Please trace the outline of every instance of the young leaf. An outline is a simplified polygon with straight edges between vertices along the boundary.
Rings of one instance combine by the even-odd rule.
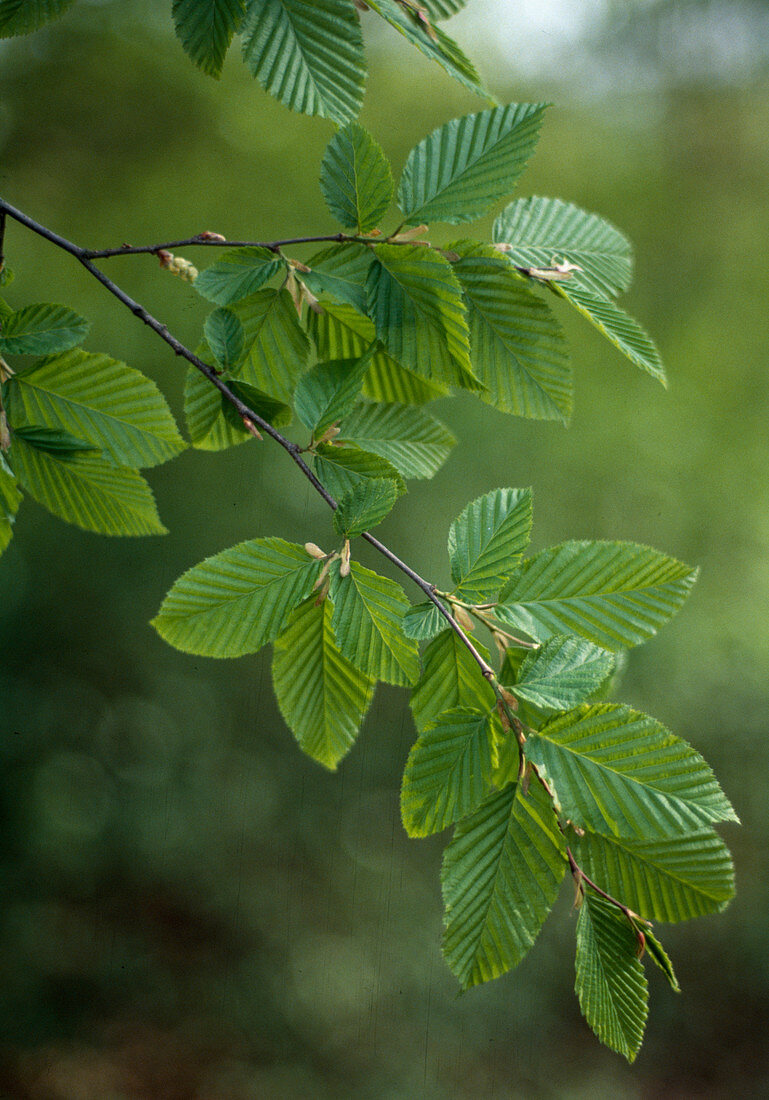
[[[0,555],[4,552],[11,540],[13,532],[13,525],[17,511],[23,498],[12,470],[0,451]]]
[[[403,624],[403,630],[407,637],[420,641],[426,641],[430,640],[443,631],[449,629],[449,624],[433,602],[428,601],[411,606],[404,617]]]
[[[614,671],[615,663],[613,654],[577,637],[565,635],[554,635],[537,651],[528,654],[522,664],[513,690],[514,694],[526,700],[541,710],[567,710],[589,699]]]
[[[529,540],[532,521],[532,489],[500,489],[490,492],[470,503],[449,528],[448,545],[452,576],[459,596],[468,602],[481,603],[492,600],[515,569]]]
[[[365,568],[356,562],[352,562],[350,574],[343,578],[337,572],[332,575],[331,596],[334,606],[332,622],[338,646],[343,655],[364,674],[393,684],[406,686],[415,683],[419,673],[417,644],[404,636],[401,625],[403,616],[409,605],[401,587],[396,583]]]
[[[350,412],[359,397],[364,377],[370,364],[371,348],[358,359],[335,360],[319,363],[304,374],[300,379],[294,395],[294,406],[298,417],[305,426],[312,431],[315,438],[320,438],[328,428]]]
[[[317,447],[314,463],[315,471],[319,479],[332,496],[338,499],[346,493],[365,484],[371,479],[386,479],[395,483],[400,494],[406,491],[405,482],[396,468],[386,460],[375,454],[366,452],[355,446],[322,444]]]
[[[185,447],[167,403],[154,382],[137,370],[107,356],[76,349],[57,355],[41,359],[13,376],[8,387],[8,405],[12,423],[36,423],[52,428],[61,428],[78,438],[87,441],[118,465],[141,467],[155,466],[178,455]]]
[[[0,319],[0,354],[17,354],[46,355],[67,350],[80,343],[88,333],[91,323],[67,307],[48,303],[27,306]]]
[[[291,611],[309,595],[320,571],[320,562],[309,557],[302,547],[277,538],[259,538],[236,545],[193,566],[173,584],[152,624],[167,642],[184,652],[213,657],[236,657],[255,652],[282,632]]]
[[[95,453],[67,451],[60,454],[36,446],[15,432],[10,454],[13,470],[21,486],[39,503],[61,519],[100,534],[127,536],[139,536],[167,533],[159,519],[151,489],[139,473],[132,469],[112,465]]]
[[[437,472],[449,456],[451,450],[456,443],[456,439],[441,422],[422,410],[395,404],[370,404],[361,404],[341,423],[339,441],[352,443],[369,452],[377,454],[391,462],[405,478],[430,478]]]
[[[364,233],[376,227],[390,205],[394,186],[389,164],[380,146],[358,122],[350,122],[331,139],[322,161],[320,181],[324,197],[331,213],[345,227]]]
[[[218,78],[221,74],[224,59],[234,34],[238,29],[242,20],[245,8],[245,0],[174,0],[172,10],[176,33],[185,51],[199,68],[207,74]]]
[[[334,530],[341,536],[347,539],[354,538],[377,525],[388,515],[394,506],[398,496],[398,485],[389,479],[371,479],[344,494],[339,501],[338,507],[333,516]]]
[[[218,365],[227,371],[234,369],[240,361],[245,345],[245,333],[241,321],[231,309],[220,307],[208,316],[204,325],[204,333],[206,341]]]
[[[554,634],[577,634],[606,649],[615,650],[636,645],[652,636],[673,617],[685,600],[697,576],[697,571],[648,547],[628,542],[570,541],[542,551],[523,563],[501,594],[501,603],[494,608],[494,617],[523,631],[542,642]]]
[[[665,975],[672,989],[676,992],[680,992],[681,988],[676,977],[672,962],[661,943],[650,928],[646,927],[644,931],[646,950],[646,954]]]
[[[556,898],[566,867],[565,846],[549,801],[539,785],[534,782],[525,796],[520,785],[513,784],[489,796],[471,816],[460,822],[443,858],[442,881],[446,926],[443,949],[448,965],[464,989],[500,976],[517,965],[532,946]]]
[[[328,118],[343,124],[358,114],[362,103],[366,69],[362,38],[356,9],[348,0],[248,0],[246,16],[242,27],[243,59],[264,88],[292,110]]]
[[[318,606],[315,600],[309,600],[296,609],[289,620],[288,628],[275,642],[272,670],[273,683],[280,711],[303,751],[325,767],[334,770],[353,745],[373,696],[375,681],[354,668],[340,652],[336,644],[331,624],[332,607],[328,599]]]
[[[403,171],[398,192],[398,204],[410,225],[440,221],[454,224],[482,217],[491,205],[509,194],[523,171],[536,144],[545,104],[510,104],[455,119],[435,130],[411,151]]]
[[[244,326],[246,354],[236,370],[238,378],[285,404],[291,404],[294,388],[306,365],[309,352],[309,342],[300,324],[289,292],[285,289],[277,290],[263,289],[238,303],[233,309]]]
[[[464,292],[467,305],[473,370],[485,388],[478,396],[501,411],[530,418],[569,421],[572,409],[573,385],[568,349],[560,326],[545,303],[531,292],[507,262],[489,246],[460,242],[450,246],[461,258],[452,266]]]
[[[227,306],[235,303],[257,291],[265,283],[285,267],[284,261],[270,250],[259,247],[249,247],[225,252],[214,264],[200,273],[194,284],[196,290],[205,298],[221,306]]]
[[[577,861],[589,877],[613,896],[618,897],[643,918],[668,922],[679,922],[723,910],[734,895],[734,871],[728,849],[712,829],[707,828],[672,838],[660,839],[629,839],[589,833],[575,839],[573,847]]]
[[[436,251],[417,246],[383,244],[374,247],[375,257],[368,278],[369,314],[374,322],[377,335],[385,347],[396,360],[415,373],[446,384],[477,388],[470,363],[469,334],[460,287],[448,262]]]
[[[315,296],[330,295],[340,302],[347,303],[361,314],[365,314],[367,306],[366,284],[373,257],[370,249],[365,245],[352,242],[331,247],[317,254],[308,261],[309,271],[301,273],[301,279]],[[368,346],[375,340],[373,328],[368,322],[362,343]],[[359,328],[366,319],[362,317],[357,320]],[[370,338],[364,338],[370,330]]]
[[[38,29],[47,22],[60,16],[73,4],[74,0],[0,0],[0,38],[26,34]]]
[[[494,707],[496,700],[493,690],[482,674],[478,665],[456,633],[451,629],[438,635],[427,647],[424,654],[422,675],[411,695],[410,704],[417,729],[421,732],[445,712],[458,707],[488,712]],[[490,656],[482,643],[474,641],[475,647],[485,660]]]
[[[421,837],[440,831],[476,810],[490,790],[495,751],[492,713],[465,709],[453,709],[443,714],[424,730],[412,748],[406,765],[401,792],[401,811],[404,828],[410,837]]]
[[[654,719],[620,704],[585,705],[549,720],[538,732],[530,735],[526,743],[526,756],[552,783],[565,818],[578,827],[632,838],[675,837],[718,821],[738,821],[736,814],[721,790],[709,766],[697,752]]]
[[[577,926],[576,980],[575,988],[583,1015],[594,1032],[603,1043],[633,1062],[641,1046],[648,1010],[648,988],[642,965],[637,956],[637,938],[627,919],[613,906],[588,891],[581,906]]]

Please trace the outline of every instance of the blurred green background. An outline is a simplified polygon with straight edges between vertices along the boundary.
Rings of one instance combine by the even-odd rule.
[[[518,421],[465,398],[436,407],[461,442],[435,482],[417,483],[383,528],[383,538],[425,575],[444,582],[447,525],[469,499],[501,484],[535,486],[535,548],[569,537],[633,539],[702,566],[701,579],[685,611],[656,639],[632,654],[621,695],[695,744],[715,768],[745,825],[725,830],[737,864],[738,898],[724,915],[661,930],[685,991],[678,997],[652,972],[652,1012],[646,1042],[634,1067],[599,1046],[580,1017],[573,990],[573,916],[567,888],[529,958],[511,976],[461,997],[440,956],[440,853],[446,840],[408,841],[398,821],[399,779],[414,733],[402,691],[380,688],[356,749],[334,776],[302,757],[277,713],[269,682],[269,655],[222,663],[186,657],[164,645],[147,624],[173,579],[192,563],[243,538],[272,534],[324,544],[331,531],[328,515],[269,442],[213,456],[190,452],[150,474],[170,535],[163,539],[107,540],[69,528],[27,501],[0,569],[0,791],[2,910],[0,1095],[17,1100],[250,1100],[254,1098],[754,1097],[763,1094],[769,1068],[769,879],[767,875],[769,512],[767,508],[769,300],[769,75],[755,46],[767,5],[701,3],[583,4],[573,30],[525,24],[535,5],[520,3],[521,39],[508,38],[514,6],[476,0],[452,25],[505,100],[552,99],[542,140],[518,193],[555,195],[601,213],[625,229],[637,246],[637,282],[626,303],[659,341],[672,383],[667,393],[567,316],[578,383],[572,428]],[[63,22],[0,50],[0,191],[32,216],[82,244],[147,243],[208,230],[260,239],[334,230],[320,198],[316,172],[331,125],[291,115],[261,92],[234,56],[218,84],[195,72],[170,34],[167,3],[78,3]],[[6,293],[11,303],[60,300],[94,319],[88,346],[124,359],[155,377],[179,413],[185,370],[65,255],[11,225],[5,247],[17,281]],[[363,117],[397,165],[430,128],[479,105],[391,34],[368,40],[372,69]],[[188,343],[195,344],[207,309],[193,291],[145,258],[118,258],[108,271]],[[748,42],[742,54],[715,46]]]

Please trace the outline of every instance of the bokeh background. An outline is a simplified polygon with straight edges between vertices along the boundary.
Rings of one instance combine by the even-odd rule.
[[[567,888],[529,958],[510,976],[461,997],[440,956],[441,909],[438,873],[444,838],[408,842],[398,820],[399,777],[414,733],[402,692],[380,688],[359,742],[337,774],[327,774],[300,754],[276,710],[269,683],[269,655],[223,663],[186,657],[166,647],[147,625],[172,580],[190,564],[243,538],[271,534],[323,543],[331,532],[327,514],[269,443],[214,456],[189,453],[150,474],[170,536],[110,541],[68,527],[27,501],[0,569],[1,1095],[16,1100],[227,1100],[318,1098],[754,1097],[763,1094],[769,1070],[768,832],[769,441],[769,93],[767,4],[737,2],[472,2],[452,27],[504,100],[551,99],[542,141],[518,193],[555,195],[600,212],[625,229],[636,244],[638,275],[626,305],[656,334],[672,381],[667,393],[567,316],[577,375],[577,406],[571,429],[518,421],[465,398],[436,409],[461,438],[453,457],[434,483],[416,484],[383,529],[383,538],[436,582],[444,581],[447,525],[469,499],[501,484],[535,486],[535,548],[569,537],[631,539],[655,545],[703,569],[695,594],[679,618],[630,659],[621,697],[662,720],[707,755],[745,823],[725,830],[736,859],[739,895],[726,914],[661,930],[685,991],[678,997],[652,972],[652,1011],[646,1042],[633,1068],[598,1045],[582,1020],[572,990],[573,918]],[[48,31],[0,48],[0,184],[4,196],[62,234],[95,247],[183,236],[206,229],[259,239],[333,230],[318,191],[317,168],[331,125],[290,114],[260,91],[233,55],[219,84],[195,72],[170,34],[168,3],[82,2]],[[166,349],[66,257],[12,225],[5,247],[16,276],[10,301],[61,300],[94,319],[88,345],[137,365],[155,378],[180,412],[184,372]],[[479,104],[389,33],[368,36],[372,69],[363,117],[397,165],[429,129]],[[187,342],[195,344],[206,309],[197,295],[146,258],[118,259],[108,270]]]

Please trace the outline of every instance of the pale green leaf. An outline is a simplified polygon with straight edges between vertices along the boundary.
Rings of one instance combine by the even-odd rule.
[[[298,417],[304,425],[312,431],[315,438],[320,438],[331,426],[349,413],[358,399],[364,378],[370,363],[370,351],[365,353],[358,359],[333,360],[317,364],[301,377],[295,391],[294,406]]]
[[[428,641],[444,630],[451,629],[448,622],[433,602],[429,601],[410,606],[403,620],[403,628],[405,635],[418,641]]]
[[[570,541],[542,551],[524,562],[501,594],[501,603],[493,609],[495,617],[504,623],[521,629],[535,639],[543,641],[554,634],[577,634],[606,649],[615,650],[639,644],[655,634],[680,609],[696,579],[697,571],[649,547],[628,542]]]
[[[334,604],[333,627],[339,649],[352,664],[366,675],[398,685],[408,686],[415,682],[419,674],[417,643],[403,635],[402,620],[409,605],[400,585],[367,569],[356,562],[352,562],[350,575],[342,578],[337,571],[332,573],[331,598]]]
[[[396,502],[398,495],[398,485],[389,479],[371,479],[344,494],[338,502],[338,507],[333,516],[334,529],[341,536],[347,539],[354,538],[377,525],[389,514]]]
[[[581,906],[577,924],[576,978],[575,988],[583,1015],[594,1032],[603,1043],[633,1062],[641,1046],[648,1010],[648,988],[642,965],[637,956],[638,943],[636,935],[624,915],[608,903],[588,891]]]
[[[291,611],[309,595],[320,571],[320,562],[310,558],[302,547],[278,538],[259,538],[238,544],[195,565],[175,581],[152,624],[168,643],[185,652],[209,657],[236,657],[255,652],[282,632]]]
[[[315,600],[308,600],[291,615],[287,629],[275,642],[272,670],[273,682],[280,711],[303,751],[325,767],[334,770],[353,745],[373,696],[375,681],[354,668],[340,652],[336,644],[331,623],[332,607],[327,599],[318,606]]]
[[[46,355],[67,350],[82,342],[91,326],[87,320],[65,306],[49,303],[42,303],[28,306],[0,318],[0,354],[17,354]]]
[[[317,447],[314,463],[315,472],[326,489],[337,499],[347,492],[357,488],[371,479],[386,479],[395,483],[400,494],[406,491],[405,482],[396,468],[388,461],[378,455],[366,452],[355,446],[345,445],[322,444]]]
[[[74,0],[0,0],[0,37],[8,37],[25,34],[37,30],[47,22],[60,16],[73,4]]]
[[[450,557],[452,577],[461,598],[469,602],[479,604],[492,600],[515,569],[529,540],[532,521],[532,489],[513,489],[505,488],[492,491],[470,503],[451,525],[448,538],[448,552]]]
[[[0,554],[2,554],[9,544],[13,533],[13,526],[16,514],[23,498],[18,488],[18,484],[15,477],[2,452],[0,450]]]
[[[422,731],[442,714],[456,707],[488,711],[495,705],[496,698],[493,690],[483,675],[479,666],[454,630],[448,630],[438,635],[425,649],[422,675],[411,695],[410,704],[417,729]],[[473,644],[483,658],[488,660],[489,654],[482,644],[474,639]]]
[[[412,149],[403,171],[398,192],[398,204],[409,225],[438,221],[454,224],[482,217],[491,205],[509,194],[523,171],[536,144],[545,104],[511,104],[493,108],[452,120],[435,130]]]
[[[433,20],[448,18],[463,8],[469,0],[419,0],[420,6],[426,9]]]
[[[344,227],[365,233],[375,228],[388,209],[392,198],[394,186],[389,164],[380,146],[358,122],[350,122],[331,139],[322,161],[320,180],[324,197],[331,213]]]
[[[405,478],[431,478],[447,459],[457,440],[441,422],[421,409],[395,404],[361,404],[340,425],[339,440],[352,443],[369,452],[377,454],[391,462]]]
[[[237,302],[255,292],[281,270],[285,270],[285,262],[270,250],[255,246],[228,250],[211,266],[199,273],[194,286],[202,296],[220,306],[227,306]]]
[[[107,356],[75,349],[39,360],[13,377],[8,388],[8,403],[12,424],[33,423],[66,430],[77,438],[88,441],[118,465],[148,467],[163,463],[186,448],[167,404],[154,382],[137,370]]]
[[[681,991],[672,963],[663,946],[650,928],[644,927],[646,954],[665,975],[672,989],[676,992]]]
[[[614,671],[615,661],[613,654],[581,638],[565,635],[554,635],[539,650],[528,654],[522,664],[512,692],[541,710],[567,710],[588,700]]]
[[[315,296],[329,295],[341,302],[348,304],[361,314],[365,314],[367,306],[366,284],[372,261],[372,254],[368,246],[352,242],[333,246],[313,256],[308,262],[309,271],[300,273],[300,278]],[[364,316],[355,320],[359,333],[363,328]],[[376,338],[371,324],[368,345]],[[321,308],[327,309],[325,301]]]
[[[309,352],[309,341],[299,322],[290,293],[284,289],[279,290],[263,289],[244,299],[233,307],[243,326],[245,338],[246,354],[238,366],[236,373],[238,378],[285,404],[291,404],[294,388],[306,365]]]
[[[362,103],[366,69],[362,38],[357,12],[350,0],[247,0],[247,11],[242,30],[244,60],[265,89],[292,110],[328,118],[343,123],[357,115]]]
[[[212,312],[207,318],[204,325],[204,337],[219,367],[227,371],[236,367],[243,353],[245,345],[245,333],[240,320],[232,310],[222,307]]]
[[[188,433],[193,446],[197,449],[208,451],[218,451],[246,441],[253,437],[241,427],[231,423],[224,413],[221,394],[197,368],[190,367],[187,371],[184,394],[184,409]],[[198,354],[204,361],[211,358],[209,350],[198,348]]]
[[[566,869],[565,847],[552,808],[540,786],[534,783],[525,796],[520,785],[513,784],[489,796],[473,814],[459,823],[444,856],[442,879],[446,928],[442,950],[449,966],[464,988],[496,978],[515,967],[529,951],[554,903]]]
[[[539,769],[554,788],[564,817],[579,827],[616,836],[643,839],[677,836],[718,821],[737,821],[737,817],[706,762],[695,750],[652,718],[621,704],[584,705],[549,720],[526,740],[526,758]]]
[[[176,33],[185,51],[199,68],[207,74],[219,78],[225,57],[233,36],[239,28],[245,9],[244,0],[174,0],[172,10]]]

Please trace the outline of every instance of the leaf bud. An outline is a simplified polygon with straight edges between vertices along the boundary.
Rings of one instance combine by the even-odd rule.
[[[326,555],[323,550],[318,547],[316,543],[310,542],[304,543],[304,548],[310,557],[317,559],[324,559]]]

